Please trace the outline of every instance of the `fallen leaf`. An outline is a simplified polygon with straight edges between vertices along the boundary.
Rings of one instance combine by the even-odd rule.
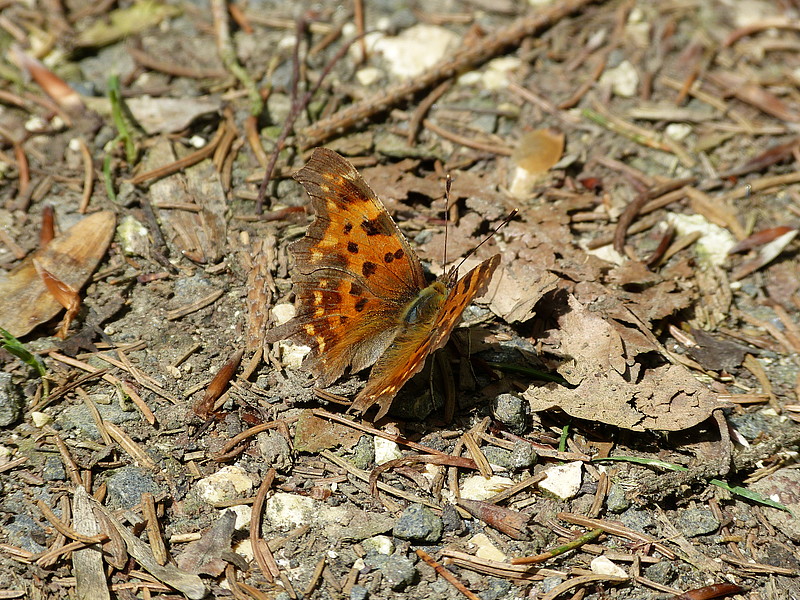
[[[324,449],[335,448],[341,445],[346,448],[352,448],[361,436],[360,432],[344,425],[316,417],[311,410],[304,410],[297,421],[293,445],[294,451],[315,453]]]
[[[24,336],[37,326],[50,320],[64,308],[51,293],[34,265],[34,261],[60,281],[77,291],[86,283],[105,254],[114,233],[115,213],[104,211],[86,217],[49,243],[47,247],[31,254],[17,267],[7,274],[0,276],[0,326],[16,337]]]
[[[522,394],[531,404],[532,411],[541,411],[559,408],[571,416],[590,421],[596,421],[635,431],[661,430],[666,431],[679,431],[696,425],[710,416],[712,410],[721,406],[712,392],[695,379],[684,366],[669,364],[653,364],[657,349],[652,346],[648,351],[646,339],[639,335],[638,344],[631,344],[618,333],[619,323],[613,326],[598,314],[591,312],[570,295],[569,310],[558,319],[559,329],[552,339],[560,339],[559,353],[566,358],[557,371],[575,387],[569,388],[553,383],[531,386]]]

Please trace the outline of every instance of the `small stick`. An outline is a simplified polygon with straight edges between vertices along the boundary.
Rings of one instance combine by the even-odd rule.
[[[523,39],[557,22],[563,18],[586,7],[595,0],[565,0],[548,9],[518,20],[510,26],[499,30],[487,36],[472,46],[467,47],[429,69],[420,75],[395,85],[387,90],[367,98],[338,112],[330,117],[317,122],[301,131],[301,148],[307,149],[317,146],[338,133],[351,128],[356,124],[386,111],[422,91],[460,73],[473,69],[511,48],[519,45]]]
[[[471,600],[480,600],[480,597],[472,592],[442,565],[437,562],[427,553],[421,549],[417,549],[416,554],[425,562],[435,570],[437,574],[447,581],[467,598]]]

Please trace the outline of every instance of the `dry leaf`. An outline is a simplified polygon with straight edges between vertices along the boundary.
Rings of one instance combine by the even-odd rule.
[[[176,564],[186,572],[207,574],[217,577],[224,571],[227,563],[221,557],[223,553],[231,551],[232,539],[235,530],[236,514],[229,509],[222,513],[209,530],[204,533],[200,539],[189,544],[180,555],[176,557]]]
[[[36,269],[34,261],[61,282],[74,290],[80,290],[90,277],[107,250],[114,233],[115,217],[113,212],[103,211],[84,218],[60,236],[51,241],[46,248],[36,251],[8,274],[0,276],[0,325],[17,337],[22,337],[38,325],[49,321],[64,308],[50,291]]]
[[[356,444],[361,436],[360,432],[344,425],[316,417],[311,410],[304,410],[297,421],[295,436],[293,442],[294,451],[315,453],[324,449],[335,448],[341,445],[346,448],[350,448]]]
[[[574,298],[570,297],[569,304],[570,310],[559,318],[559,330],[553,338],[560,338],[560,353],[568,358],[557,371],[576,387],[571,388],[553,383],[528,387],[524,395],[535,412],[558,408],[577,418],[605,423],[636,431],[658,430],[675,431],[689,428],[708,418],[712,410],[721,406],[710,391],[692,376],[687,369],[679,365],[665,364],[652,367],[650,363],[657,350],[654,346],[648,353],[644,337],[640,335],[636,344],[629,344],[628,339],[637,339],[636,336],[619,335],[618,324],[612,325],[596,313],[591,313]]]

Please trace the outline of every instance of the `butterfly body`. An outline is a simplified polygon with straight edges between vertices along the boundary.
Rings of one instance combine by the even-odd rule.
[[[387,412],[393,398],[405,382],[423,367],[427,355],[444,345],[466,306],[485,290],[499,260],[499,254],[480,264],[458,281],[453,272],[429,285],[417,256],[378,198],[349,162],[331,150],[318,147],[304,168],[294,175],[309,195],[316,216],[305,236],[290,247],[295,259],[293,280],[298,309],[292,320],[267,332],[266,342],[290,339],[312,347],[302,367],[314,374],[320,387],[326,387],[339,378],[349,366],[352,373],[373,365],[367,384],[354,400],[353,409],[362,412],[377,402],[380,406],[378,418]]]

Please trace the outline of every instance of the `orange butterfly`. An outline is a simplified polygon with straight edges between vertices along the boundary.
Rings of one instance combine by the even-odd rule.
[[[475,297],[484,293],[500,259],[499,254],[481,263],[458,281],[455,269],[428,285],[419,259],[376,195],[347,160],[331,150],[318,148],[304,167],[294,175],[310,196],[316,217],[304,237],[290,246],[295,259],[293,282],[299,310],[292,320],[269,331],[265,340],[269,344],[286,338],[312,347],[302,366],[316,376],[319,387],[326,387],[339,378],[348,366],[353,373],[373,365],[367,384],[355,399],[352,408],[362,413],[377,402],[380,407],[376,420],[385,415],[399,389],[423,367],[427,355],[444,346],[465,309]]]

